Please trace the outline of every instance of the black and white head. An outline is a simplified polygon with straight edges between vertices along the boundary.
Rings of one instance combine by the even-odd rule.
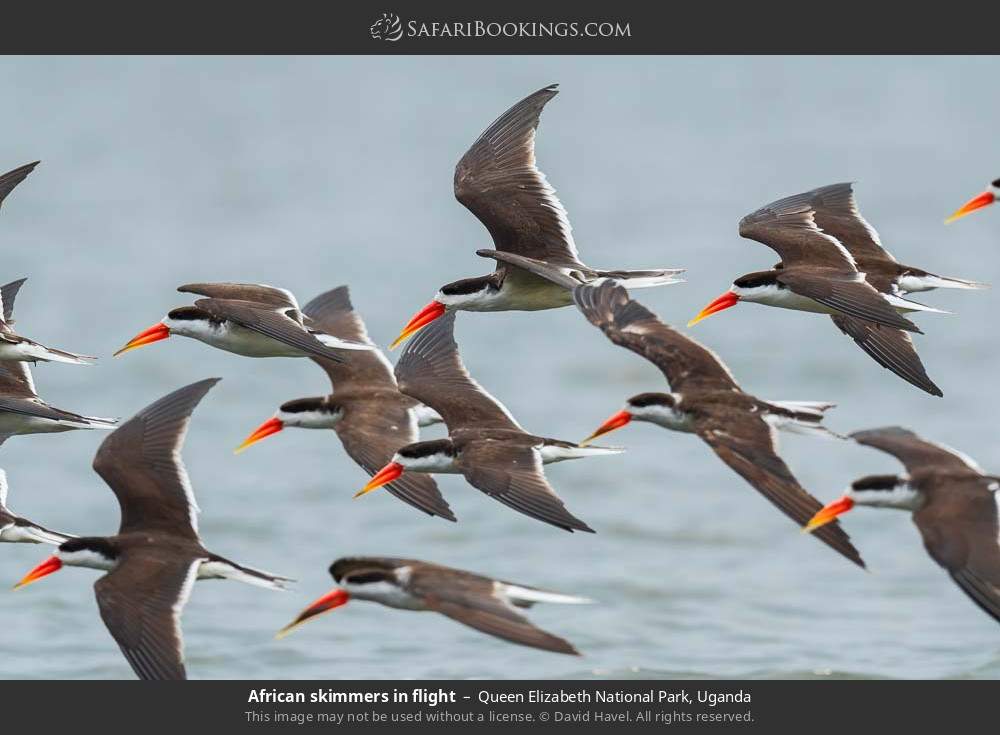
[[[495,272],[492,275],[459,280],[442,286],[433,299],[412,317],[397,337],[390,345],[390,350],[395,348],[409,337],[449,311],[457,310],[488,311],[501,299],[501,280]]]
[[[899,509],[913,512],[920,509],[926,500],[924,494],[911,484],[909,476],[903,475],[872,475],[856,480],[844,495],[826,505],[811,518],[803,529],[808,532],[813,531],[833,521],[856,506]]]
[[[167,339],[172,335],[186,336],[204,341],[216,334],[221,323],[206,311],[194,306],[186,306],[173,309],[159,322],[139,333],[113,355],[117,356],[146,345]]]
[[[677,393],[643,393],[633,396],[626,401],[624,408],[610,417],[585,439],[580,443],[583,447],[599,437],[626,426],[633,420],[654,423],[669,429],[684,431],[688,430],[689,418],[679,409],[680,397]]]
[[[117,546],[104,538],[96,537],[82,537],[67,540],[58,547],[55,554],[64,565],[109,570],[117,564],[119,553]]]
[[[206,311],[195,306],[185,306],[172,309],[161,322],[172,334],[191,337],[197,337],[214,332],[218,326],[218,321]]]
[[[409,565],[389,560],[348,558],[339,560],[330,566],[330,572],[339,585],[353,597],[379,602],[390,606],[414,609],[418,609],[423,606],[405,590],[412,571]]]
[[[712,315],[732,307],[742,301],[770,304],[779,301],[785,288],[780,284],[777,277],[780,272],[776,269],[761,271],[746,274],[737,278],[729,289],[708,304],[692,319],[688,323],[688,327],[692,327],[699,322]]]
[[[910,484],[910,478],[905,475],[870,475],[854,481],[845,496],[857,505],[915,511],[921,507],[925,499],[922,492]]]
[[[440,439],[413,443],[400,448],[393,457],[392,462],[399,465],[406,471],[429,472],[453,472],[457,454],[454,444],[450,439]]]
[[[297,399],[283,403],[274,416],[286,427],[295,427],[311,429],[332,429],[344,417],[345,411],[344,406],[330,396]]]
[[[743,275],[733,281],[730,291],[739,300],[752,301],[750,302],[765,300],[784,288],[777,279],[778,273],[777,268],[772,270],[755,272]]]
[[[333,429],[343,417],[345,410],[343,405],[331,397],[312,397],[292,400],[282,404],[277,412],[259,426],[236,448],[235,452],[239,453],[256,443],[283,430],[286,426],[311,429]]]
[[[497,298],[500,292],[500,285],[494,275],[462,279],[442,286],[434,299],[444,305],[446,309],[475,310],[488,304]]]
[[[119,549],[107,539],[96,537],[83,537],[69,539],[58,546],[54,554],[31,570],[15,585],[15,589],[28,585],[59,570],[64,566],[75,566],[107,571],[114,569],[119,558]]]

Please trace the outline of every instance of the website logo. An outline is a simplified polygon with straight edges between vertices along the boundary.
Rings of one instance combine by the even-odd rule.
[[[393,42],[399,40],[403,34],[402,24],[399,16],[393,13],[383,13],[381,18],[369,27],[372,39]]]

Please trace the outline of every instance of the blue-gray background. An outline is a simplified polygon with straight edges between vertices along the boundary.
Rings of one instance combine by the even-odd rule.
[[[202,536],[217,553],[300,579],[286,595],[228,582],[199,584],[183,616],[189,671],[197,678],[702,676],[709,677],[997,677],[1000,673],[998,630],[927,557],[906,515],[861,509],[845,522],[873,571],[865,574],[795,528],[694,438],[642,425],[617,434],[628,454],[554,466],[548,475],[570,508],[599,532],[571,536],[514,513],[450,476],[438,480],[461,520],[457,526],[422,516],[382,492],[351,500],[366,476],[345,457],[333,432],[286,431],[237,457],[230,450],[283,400],[327,391],[325,376],[308,360],[248,360],[179,338],[111,360],[115,348],[188,298],[173,291],[184,281],[264,281],[288,287],[304,302],[320,291],[347,282],[375,340],[384,345],[443,282],[492,270],[473,250],[490,245],[486,230],[451,197],[452,166],[481,130],[510,104],[547,83],[560,82],[562,92],[546,109],[538,139],[538,159],[569,211],[582,256],[596,267],[686,266],[689,283],[639,295],[667,321],[682,324],[741,273],[772,265],[774,253],[735,234],[740,216],[777,197],[836,181],[855,180],[863,212],[902,261],[942,273],[996,282],[1000,212],[988,210],[945,228],[943,218],[996,175],[997,60],[948,58],[578,58],[118,58],[9,58],[0,63],[0,170],[41,157],[43,164],[9,197],[0,216],[4,279],[30,276],[16,306],[21,331],[50,344],[102,356],[95,368],[43,364],[34,371],[40,394],[57,407],[126,417],[172,388],[212,375],[225,378],[196,412],[184,453],[200,503]],[[923,316],[917,346],[945,399],[924,395],[875,365],[823,317],[745,305],[698,325],[697,336],[723,356],[746,389],[768,399],[833,399],[829,425],[843,431],[896,422],[963,449],[995,471],[1000,468],[996,428],[997,292],[938,292],[923,299],[957,314]],[[469,370],[534,433],[579,440],[633,393],[662,388],[656,369],[608,342],[572,310],[461,316],[457,333]],[[593,607],[536,607],[531,618],[576,643],[586,657],[568,658],[508,645],[440,618],[354,603],[277,642],[272,633],[332,584],[326,566],[347,553],[413,556],[596,598]],[[73,569],[17,593],[0,593],[1,677],[131,677],[97,614],[90,571]],[[117,502],[89,466],[101,433],[16,437],[0,448],[14,509],[52,527],[78,533],[111,534],[118,524]],[[850,444],[792,436],[782,452],[804,485],[829,501],[859,474],[898,470],[892,458]],[[5,545],[0,551],[0,583],[13,582],[46,555],[43,547]]]

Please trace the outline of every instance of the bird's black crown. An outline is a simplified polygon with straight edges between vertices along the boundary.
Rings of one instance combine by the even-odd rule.
[[[675,399],[672,395],[663,393],[651,393],[638,394],[628,400],[628,404],[637,408],[641,408],[656,405],[672,408],[676,405]]]
[[[284,403],[280,406],[280,411],[291,414],[310,412],[316,411],[327,413],[334,413],[337,408],[330,404],[326,397],[310,397],[291,400]]]
[[[97,537],[81,537],[69,539],[59,546],[59,550],[64,552],[71,553],[82,551],[90,551],[95,552],[108,559],[115,559],[118,555],[118,551],[116,547],[106,539]]]
[[[453,442],[449,439],[434,440],[419,442],[402,447],[396,452],[402,457],[409,459],[417,459],[442,454],[449,456],[454,456],[455,452]]]
[[[172,309],[168,314],[169,319],[179,321],[188,320],[192,321],[199,320],[203,321],[208,320],[213,320],[211,316],[205,311],[195,306],[185,306]]]
[[[482,291],[491,289],[495,290],[499,288],[495,278],[491,276],[476,277],[459,280],[445,285],[440,288],[440,292],[445,295],[469,295]]]
[[[735,286],[742,288],[754,288],[777,284],[777,274],[772,271],[763,271],[744,275],[738,278],[733,282]]]
[[[895,475],[874,475],[862,478],[852,483],[852,490],[866,491],[875,490],[885,490],[887,491],[895,489],[899,483],[899,477]]]

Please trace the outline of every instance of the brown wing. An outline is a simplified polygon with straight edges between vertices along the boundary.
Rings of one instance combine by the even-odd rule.
[[[529,446],[518,446],[502,440],[473,440],[461,448],[457,464],[470,484],[504,504],[531,517],[571,532],[576,530],[594,533],[588,525],[568,512],[545,478],[540,453]]]
[[[408,586],[409,590],[421,597],[428,608],[485,633],[514,643],[559,653],[579,655],[578,651],[566,640],[546,632],[535,626],[512,606],[494,594],[497,584],[495,580],[455,569],[424,564],[414,567]]]
[[[209,298],[196,300],[195,305],[215,317],[221,319],[229,320],[245,328],[258,333],[308,354],[340,362],[345,360],[332,348],[328,347],[321,342],[297,321],[284,313],[266,308],[257,303],[224,299]]]
[[[543,174],[535,166],[535,134],[541,112],[547,102],[557,94],[556,85],[551,85],[523,99],[498,118],[477,140],[457,164],[454,177],[455,196],[489,229],[497,250],[511,252],[552,263],[580,265],[566,212]]]
[[[14,303],[17,295],[22,285],[26,282],[27,278],[21,278],[0,287],[0,301],[2,301],[3,322],[12,323]]]
[[[211,298],[249,302],[278,309],[290,308],[299,311],[298,304],[293,294],[288,290],[263,284],[221,283],[193,283],[180,286],[177,290],[183,293],[193,293]]]
[[[0,176],[0,205],[10,192],[33,171],[40,161],[35,161],[12,170]]]
[[[745,414],[727,414],[723,416],[705,416],[697,418],[695,425],[696,432],[730,468],[734,470],[800,527],[804,526],[824,505],[801,487],[785,463],[777,454],[773,429],[757,415]],[[815,531],[818,538],[848,559],[861,567],[865,565],[859,553],[851,543],[846,533],[835,521]]]
[[[806,192],[775,201],[743,218],[739,224],[739,235],[760,242],[776,251],[786,267],[804,264],[827,267],[845,272],[857,272],[853,258],[838,239],[820,229],[814,219],[815,211],[811,197],[812,192]]]
[[[177,390],[146,407],[110,434],[101,445],[92,466],[116,494],[121,508],[120,532],[156,530],[169,531],[172,535],[197,539],[197,505],[189,478],[181,457],[181,452],[192,412],[204,396],[220,379],[216,378],[200,381]]]
[[[455,313],[451,310],[419,331],[408,343],[395,368],[395,375],[401,391],[433,409],[441,416],[451,432],[463,427],[521,429],[507,409],[472,379],[462,362],[454,336]]]
[[[717,355],[698,343],[663,323],[650,311],[638,302],[631,299],[625,287],[606,280],[599,287],[581,286],[573,290],[573,298],[578,308],[591,323],[601,329],[611,342],[630,350],[656,365],[665,376],[672,390],[681,391],[693,388],[706,388],[740,390],[729,370]]]
[[[949,447],[923,439],[911,431],[900,427],[882,427],[851,433],[850,437],[860,444],[878,449],[896,457],[910,473],[928,468],[983,472],[976,462],[966,455]]]
[[[349,456],[371,476],[390,462],[396,450],[419,439],[416,420],[401,401],[391,401],[374,399],[347,401],[343,418],[335,425],[335,430]],[[387,490],[401,500],[431,515],[436,515],[452,521],[457,520],[430,475],[419,473],[404,473],[399,479],[386,486]]]
[[[930,500],[912,516],[921,534],[926,550],[935,561],[947,570],[954,581],[974,602],[1000,623],[1000,526],[997,515],[996,481],[991,478],[969,477],[963,478],[950,478],[945,486],[930,494]]]
[[[892,255],[883,248],[878,233],[861,215],[854,195],[852,182],[844,182],[821,187],[801,195],[808,198],[814,211],[815,224],[826,233],[838,239],[849,252],[856,258],[866,257],[883,260],[895,261]]]
[[[943,396],[942,391],[928,376],[922,363],[907,332],[843,315],[831,315],[833,322],[844,333],[851,337],[857,345],[878,363],[906,381],[932,395]]]
[[[314,297],[302,311],[321,332],[344,340],[374,345],[367,332],[361,317],[354,310],[347,285],[341,286]],[[341,390],[352,384],[395,387],[396,383],[391,366],[380,349],[353,351],[348,362],[335,362],[322,358],[312,358],[328,375],[335,391]]]
[[[840,313],[891,327],[918,333],[923,333],[914,323],[903,316],[870,284],[865,281],[863,276],[824,271],[820,272],[785,269],[777,272],[776,278],[795,293],[804,296]]]
[[[14,398],[37,399],[37,394],[28,363],[21,361],[0,361],[0,396]]]
[[[140,549],[126,551],[114,569],[96,582],[94,588],[102,619],[138,677],[144,680],[186,680],[180,622],[181,612],[188,599],[202,559],[178,558]]]

